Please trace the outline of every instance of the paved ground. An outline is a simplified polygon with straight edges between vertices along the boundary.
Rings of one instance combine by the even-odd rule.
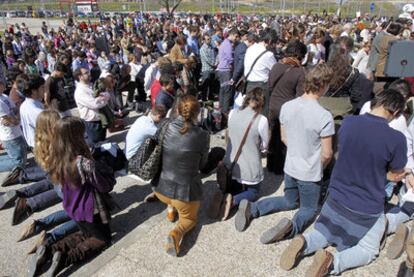
[[[282,212],[255,220],[244,233],[238,233],[234,227],[234,217],[225,222],[214,222],[206,217],[206,209],[208,202],[216,188],[214,175],[204,179],[204,197],[200,214],[200,221],[196,228],[184,239],[181,257],[173,258],[167,255],[163,249],[166,236],[173,225],[166,220],[165,204],[157,203],[142,203],[143,199],[151,191],[149,186],[128,176],[119,177],[113,196],[122,209],[114,215],[111,225],[114,235],[114,244],[99,256],[81,267],[71,268],[61,274],[63,276],[144,276],[256,276],[304,276],[307,268],[311,262],[311,258],[305,258],[293,272],[285,272],[277,265],[281,254],[288,244],[288,241],[268,246],[260,245],[259,238],[261,234],[283,217],[291,217],[294,212]],[[11,226],[12,208],[0,211],[0,233],[2,246],[0,250],[0,276],[24,276],[27,260],[26,253],[37,237],[18,243],[16,241],[23,227],[32,219],[38,219],[60,209],[61,203],[36,214],[18,226]],[[343,276],[395,276],[404,257],[394,261],[387,260],[383,252],[375,262],[368,266],[344,273]],[[282,194],[281,176],[267,174],[261,193],[262,197]],[[111,135],[111,140],[122,141],[126,132]],[[224,141],[217,136],[212,136],[212,145],[223,145]],[[22,186],[18,185],[10,188],[0,188],[0,193]],[[135,116],[128,121],[133,122]],[[2,180],[4,172],[0,176]]]

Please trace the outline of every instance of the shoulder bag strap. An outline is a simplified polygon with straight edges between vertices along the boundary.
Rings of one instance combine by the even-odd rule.
[[[235,158],[231,165],[230,170],[231,173],[240,156],[242,151],[242,149],[247,139],[247,137],[253,123],[259,114],[260,113],[256,113],[251,120],[245,132],[239,147],[236,154]]]
[[[267,52],[269,51],[267,50],[266,50],[260,54],[254,61],[249,71],[246,76],[243,77],[245,78],[242,78],[237,82],[236,87],[238,87],[240,83],[244,80],[247,82],[247,79],[252,71],[255,65],[260,58]]]

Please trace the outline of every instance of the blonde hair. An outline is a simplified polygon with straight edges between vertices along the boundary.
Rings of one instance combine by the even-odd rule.
[[[58,112],[54,110],[45,110],[39,114],[36,123],[34,152],[35,158],[37,162],[47,173],[50,167],[51,149],[52,142],[55,138],[55,134],[54,130],[57,122],[60,118],[60,116]]]
[[[181,135],[182,134],[186,134],[192,126],[192,125],[194,121],[197,117],[200,111],[200,105],[195,96],[191,95],[184,95],[180,100],[178,103],[178,111],[179,115],[183,117],[185,121],[184,127],[180,130]]]

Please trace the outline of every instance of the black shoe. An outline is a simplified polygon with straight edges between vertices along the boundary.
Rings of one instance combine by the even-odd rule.
[[[276,242],[281,240],[286,237],[287,234],[291,232],[293,226],[291,220],[290,220],[286,218],[282,218],[277,225],[271,228],[262,235],[260,239],[261,243],[266,244],[268,244]]]
[[[13,190],[5,193],[0,196],[0,209],[2,209],[12,202],[17,198],[17,192],[14,190]]]
[[[54,253],[52,260],[52,262],[48,270],[45,275],[47,276],[45,277],[53,277],[57,275],[57,274],[60,270],[62,254],[60,251],[58,251]]]
[[[16,202],[15,207],[13,214],[12,221],[12,225],[15,225],[20,223],[30,216],[32,213],[30,208],[27,204],[27,199],[23,197],[19,197]]]
[[[27,274],[28,277],[34,277],[39,267],[45,262],[46,258],[46,247],[42,245],[38,249],[37,247],[36,253],[32,255],[31,259],[28,265]]]
[[[1,186],[4,187],[5,187],[18,184],[19,182],[20,184],[20,178],[22,171],[22,169],[18,167],[17,167],[10,173],[2,183]]]
[[[237,231],[242,232],[249,226],[251,219],[251,205],[249,201],[245,199],[243,199],[240,203],[238,209],[235,219],[235,227]]]

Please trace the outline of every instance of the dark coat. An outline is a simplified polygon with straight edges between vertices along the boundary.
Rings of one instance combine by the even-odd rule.
[[[239,82],[238,81],[242,76],[244,72],[244,60],[247,49],[247,45],[243,42],[240,42],[236,47],[234,51],[234,69],[232,78],[235,83]]]
[[[269,88],[271,92],[269,108],[269,118],[271,122],[279,118],[280,109],[283,104],[303,94],[303,86],[305,75],[305,71],[303,67],[294,67],[285,64],[277,63],[273,67],[270,73],[269,78]],[[287,71],[290,66],[289,72]]]
[[[338,89],[334,91],[329,90],[325,95],[331,97],[350,97],[350,101],[352,105],[352,114],[359,114],[360,109],[361,109],[365,102],[369,101],[374,97],[373,88],[374,84],[373,81],[369,80],[355,68],[353,68],[351,73],[347,79],[342,86]]]
[[[202,196],[200,169],[205,167],[207,161],[210,139],[208,133],[197,126],[192,126],[186,134],[183,135],[179,132],[184,125],[184,120],[180,115],[178,118],[171,121],[165,134],[162,151],[162,168],[160,177],[158,184],[155,188],[156,192],[160,193],[169,198],[187,202],[192,201],[200,201]]]

